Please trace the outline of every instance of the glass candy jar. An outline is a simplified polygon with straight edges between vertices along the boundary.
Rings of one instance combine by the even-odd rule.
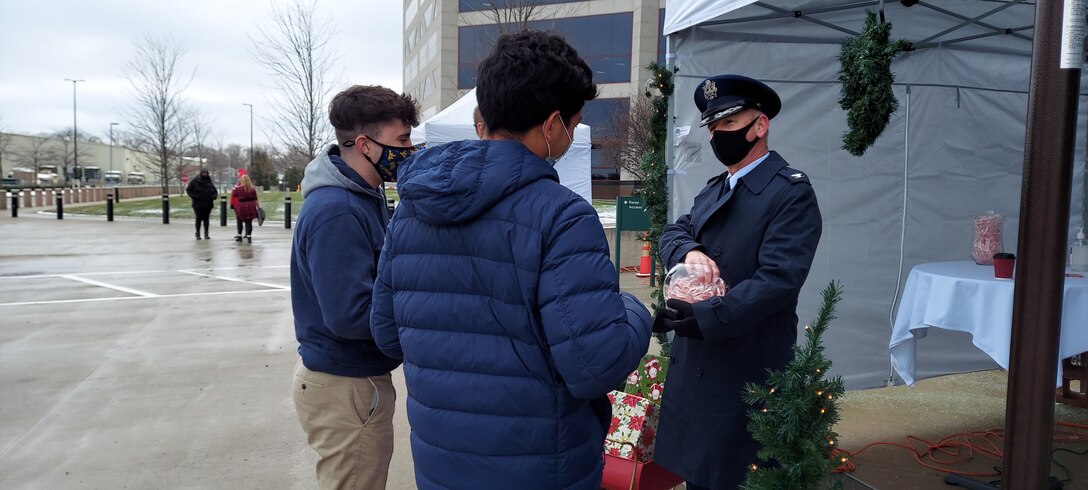
[[[1004,216],[991,212],[974,218],[975,224],[972,257],[977,265],[992,265],[995,254],[1003,252],[1003,242],[1002,233]]]
[[[724,296],[729,288],[721,277],[717,277],[709,281],[710,274],[703,265],[681,263],[672,268],[665,277],[664,284],[664,299],[677,299],[691,304],[703,301],[715,296]]]

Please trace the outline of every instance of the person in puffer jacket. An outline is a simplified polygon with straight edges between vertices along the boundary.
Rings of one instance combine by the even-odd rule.
[[[500,37],[492,54],[479,65],[477,97],[490,140],[455,142],[417,152],[398,172],[401,202],[387,230],[374,289],[371,326],[375,342],[386,355],[403,361],[416,484],[422,489],[598,489],[601,481],[603,444],[611,412],[606,395],[622,383],[648,349],[651,323],[647,309],[634,296],[619,292],[602,225],[590,203],[560,184],[553,162],[568,150],[585,101],[597,97],[591,70],[564,39],[551,33],[529,31]]]

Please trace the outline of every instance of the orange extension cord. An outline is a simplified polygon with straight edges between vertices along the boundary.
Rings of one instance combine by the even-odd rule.
[[[934,444],[912,435],[908,435],[906,443],[880,441],[869,444],[855,451],[837,449],[833,453],[836,457],[847,458],[833,473],[849,473],[857,469],[852,459],[872,447],[883,445],[902,448],[912,453],[917,463],[924,467],[944,473],[953,473],[970,477],[988,477],[1001,475],[998,471],[980,473],[960,471],[951,466],[972,460],[976,454],[1000,462],[1003,457],[1003,429],[990,429],[985,431],[955,434],[946,437]],[[1088,440],[1088,425],[1084,425],[1060,421],[1056,424],[1054,442],[1062,442]],[[1072,429],[1072,431],[1062,430],[1060,428]]]

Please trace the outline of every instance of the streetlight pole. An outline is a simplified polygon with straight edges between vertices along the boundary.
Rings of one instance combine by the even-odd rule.
[[[65,81],[69,81],[73,83],[73,173],[78,167],[78,140],[76,110],[76,84],[79,82],[86,82],[82,79],[67,79],[66,77]],[[68,175],[67,168],[65,178],[67,184]]]
[[[253,105],[248,103],[241,104],[249,107],[250,117],[250,142],[249,163],[250,167],[253,163],[254,148],[253,143]]]
[[[120,124],[112,121],[109,125],[109,136],[110,140],[109,155],[109,169],[112,173],[113,170],[112,165],[112,153],[114,142],[113,131],[113,127]]]

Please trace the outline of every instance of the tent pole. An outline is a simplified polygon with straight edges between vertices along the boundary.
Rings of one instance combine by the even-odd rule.
[[[903,168],[903,195],[901,225],[901,239],[896,286],[889,312],[889,327],[894,330],[896,305],[901,291],[905,261],[905,242],[909,185],[908,175],[909,167],[910,129],[911,85],[906,85],[904,139]],[[894,385],[894,366],[889,358],[889,375],[887,381],[889,387]]]
[[[1025,152],[1015,284],[1005,432],[1002,488],[1048,488],[1054,416],[1055,382],[1057,375],[1067,239],[1073,168],[1073,157],[1082,56],[1078,50],[1077,61],[1062,68],[1062,29],[1076,30],[1063,23],[1064,5],[1085,7],[1084,0],[1041,0],[1037,2],[1025,142]],[[1079,17],[1070,15],[1070,21],[1083,29],[1084,19],[1082,10]]]

